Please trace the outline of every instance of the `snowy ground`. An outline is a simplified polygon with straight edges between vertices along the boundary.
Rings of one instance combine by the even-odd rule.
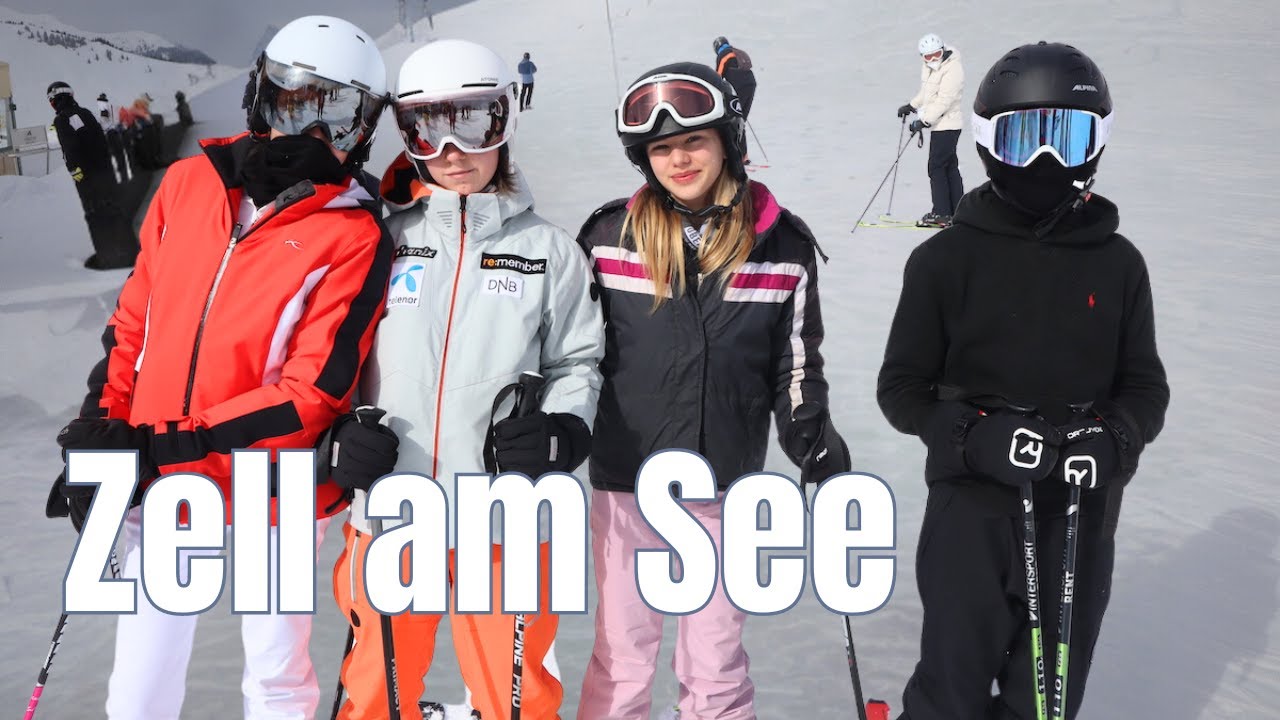
[[[1145,252],[1155,289],[1160,345],[1174,394],[1165,432],[1148,451],[1126,501],[1119,534],[1114,595],[1097,651],[1084,717],[1272,719],[1280,703],[1280,493],[1273,479],[1280,397],[1276,308],[1280,255],[1269,225],[1280,161],[1270,112],[1280,105],[1280,89],[1268,70],[1280,19],[1272,0],[1034,2],[1006,0],[877,4],[743,1],[612,0],[620,83],[657,64],[689,58],[710,62],[710,40],[722,33],[751,52],[760,84],[751,122],[773,167],[754,174],[809,223],[832,259],[822,276],[835,421],[853,449],[856,467],[889,480],[897,497],[900,565],[895,593],[887,607],[855,624],[866,689],[895,703],[916,659],[920,612],[912,560],[924,502],[921,445],[889,428],[874,404],[874,383],[906,256],[923,233],[850,228],[892,161],[899,126],[892,112],[913,94],[918,75],[915,40],[936,30],[966,59],[968,103],[985,68],[1018,43],[1043,39],[1071,41],[1098,61],[1108,75],[1119,118],[1096,188],[1122,207],[1122,229]],[[42,519],[45,492],[58,467],[53,434],[76,410],[121,273],[90,275],[77,267],[89,246],[70,181],[58,175],[0,180],[0,451],[7,460],[0,482],[13,493],[0,574],[4,651],[0,658],[0,705],[24,705],[58,614],[60,583],[74,538],[64,523]],[[573,231],[598,203],[631,192],[641,180],[624,159],[612,130],[615,83],[604,4],[593,0],[482,0],[435,17],[435,33],[485,41],[512,61],[528,50],[540,67],[533,111],[522,118],[515,154],[528,174],[542,214]],[[854,716],[838,620],[807,595],[785,615],[751,619],[746,635],[762,718],[848,718]],[[114,636],[111,618],[74,618],[41,706],[42,718],[99,716]],[[186,719],[222,718],[236,713],[240,667],[237,624],[222,605],[203,621],[189,677]],[[564,617],[558,642],[566,689],[565,716],[572,716],[592,638],[590,616]],[[240,128],[238,79],[197,98],[194,107],[203,134],[227,134]],[[336,674],[345,628],[331,604],[322,601],[312,648],[327,695]],[[912,148],[905,153],[893,207],[897,215],[927,211],[926,152]],[[441,652],[427,694],[448,701],[461,696],[455,665]],[[379,171],[396,151],[399,138],[387,122],[369,167]],[[961,171],[970,186],[982,176],[967,133],[961,144]],[[392,74],[410,50],[395,33],[382,39]],[[322,599],[340,535],[332,530],[324,547],[320,574]],[[664,658],[656,695],[661,704],[674,698],[674,680]],[[790,470],[776,451],[769,467]]]

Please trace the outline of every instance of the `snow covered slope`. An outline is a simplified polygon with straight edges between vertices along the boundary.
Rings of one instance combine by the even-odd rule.
[[[1121,516],[1113,597],[1097,650],[1083,718],[1265,720],[1280,706],[1280,492],[1273,475],[1280,448],[1280,321],[1276,320],[1280,267],[1273,217],[1280,162],[1271,111],[1280,105],[1280,89],[1268,69],[1280,18],[1271,0],[1166,3],[1159,0],[986,0],[836,3],[819,0],[611,0],[612,18],[599,0],[480,0],[416,25],[416,38],[457,36],[488,43],[514,63],[528,50],[540,67],[534,109],[522,117],[514,154],[530,178],[539,212],[573,232],[600,202],[632,192],[642,180],[623,157],[611,124],[617,89],[650,67],[681,58],[711,62],[710,40],[721,33],[751,52],[760,85],[751,121],[764,149],[752,142],[752,158],[769,157],[772,168],[753,174],[810,224],[832,261],[821,270],[834,420],[851,445],[857,467],[890,481],[897,499],[899,575],[889,606],[854,623],[867,693],[898,705],[918,649],[920,614],[912,559],[924,506],[922,445],[891,430],[875,405],[874,384],[906,257],[923,234],[849,228],[889,168],[899,127],[893,111],[914,93],[919,73],[914,43],[923,32],[936,31],[966,57],[968,103],[984,70],[1011,46],[1041,39],[1071,41],[1098,61],[1107,74],[1117,106],[1117,124],[1095,188],[1121,206],[1121,230],[1145,252],[1156,297],[1158,337],[1174,394],[1165,432],[1146,452]],[[0,614],[6,651],[0,659],[0,704],[15,708],[26,700],[58,613],[60,584],[74,539],[65,524],[39,516],[58,461],[52,437],[76,409],[119,278],[87,274],[68,261],[89,251],[70,180],[0,179],[0,455],[0,486],[11,494],[0,567]],[[760,718],[853,718],[839,622],[809,594],[788,614],[750,619],[746,633]],[[77,618],[69,629],[40,709],[44,718],[100,715],[114,627],[109,618]],[[201,621],[184,718],[223,718],[238,705],[239,626],[222,605]],[[326,573],[338,551],[338,532],[331,531],[321,554],[321,605],[312,647],[327,707],[346,630],[330,603]],[[564,717],[573,717],[592,638],[591,616],[564,617],[557,646],[566,690]],[[239,104],[240,76],[194,102],[204,134],[230,134],[244,126]],[[896,215],[927,211],[926,152],[911,147],[904,155],[893,204]],[[427,683],[429,697],[456,702],[462,695],[455,664],[443,650]],[[369,169],[379,171],[399,148],[399,137],[386,117]],[[676,696],[668,645],[659,669],[655,715]],[[400,30],[380,39],[392,74],[411,51]],[[961,172],[970,187],[983,178],[967,129],[961,143]],[[613,23],[619,80],[615,81],[607,18]],[[769,469],[790,471],[780,453],[772,452]]]
[[[190,98],[219,83],[236,70],[228,66],[216,64],[200,51],[181,47],[151,33],[135,32],[97,34],[79,30],[49,15],[30,15],[0,6],[0,61],[9,62],[18,126],[49,124],[54,116],[45,97],[46,86],[57,80],[68,82],[73,88],[79,103],[96,110],[95,97],[104,92],[115,105],[130,104],[145,92],[155,98],[151,109],[174,120],[174,92],[180,90]]]

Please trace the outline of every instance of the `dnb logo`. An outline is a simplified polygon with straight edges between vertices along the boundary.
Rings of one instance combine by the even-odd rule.
[[[1042,435],[1025,428],[1018,428],[1013,434],[1009,454],[1009,460],[1011,464],[1017,467],[1032,469],[1037,468],[1042,461],[1044,450],[1044,439]]]

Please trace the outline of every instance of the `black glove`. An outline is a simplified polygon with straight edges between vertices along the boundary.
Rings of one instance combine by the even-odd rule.
[[[847,445],[831,423],[828,409],[812,401],[806,401],[794,409],[791,424],[786,429],[782,442],[783,448],[788,456],[801,470],[801,485],[822,482],[832,476],[851,470],[851,460]]]
[[[576,415],[568,413],[547,413],[538,411],[524,417],[510,418],[499,421],[493,426],[493,450],[498,469],[502,472],[518,472],[534,479],[548,472],[568,472],[578,467],[590,452],[591,434],[584,421]]]
[[[158,476],[159,471],[152,457],[153,434],[151,425],[134,426],[123,420],[95,418],[79,418],[72,421],[59,432],[56,441],[65,450],[137,450],[139,454],[139,479],[144,482]]]
[[[904,118],[915,112],[915,108],[909,104],[905,104],[898,108],[897,113],[897,118]]]
[[[331,449],[330,476],[335,484],[347,490],[359,489],[367,491],[376,480],[394,471],[398,456],[399,437],[384,424],[362,424],[353,411],[337,417],[331,431],[332,443]]]
[[[77,533],[80,533],[92,502],[97,485],[82,485],[70,486],[65,483],[65,471],[57,477],[50,490],[46,504],[46,517],[51,518],[68,517]]]
[[[1019,486],[1041,480],[1049,476],[1057,464],[1061,442],[1061,431],[1038,416],[1005,411],[986,412],[978,410],[978,417],[963,435],[963,460],[970,471],[1010,486]]]
[[[908,124],[908,129],[911,134],[914,134],[920,132],[925,128],[930,126],[922,120],[918,118]]]
[[[1054,476],[1070,484],[1080,485],[1085,489],[1099,488],[1119,479],[1119,455],[1116,437],[1109,425],[1094,414],[1088,414],[1058,429],[1063,435],[1062,459],[1055,469]]]

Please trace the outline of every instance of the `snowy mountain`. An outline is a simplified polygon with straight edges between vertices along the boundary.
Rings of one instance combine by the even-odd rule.
[[[0,5],[0,61],[9,62],[18,126],[45,124],[51,121],[52,113],[45,98],[45,91],[49,83],[60,79],[71,84],[80,103],[94,109],[94,99],[103,91],[115,105],[130,103],[145,92],[153,96],[152,110],[173,117],[174,92],[181,90],[190,98],[223,81],[238,70],[217,64],[201,51],[176,45],[157,35],[142,32],[92,33],[75,28],[50,15],[23,14]]]
[[[918,653],[921,611],[913,562],[925,503],[922,443],[891,429],[875,404],[875,381],[907,256],[925,233],[850,228],[893,162],[900,126],[893,113],[918,88],[918,36],[933,30],[964,54],[968,104],[985,69],[1012,46],[1041,39],[1071,41],[1101,64],[1115,98],[1118,119],[1094,189],[1120,205],[1121,231],[1143,251],[1153,281],[1159,345],[1174,394],[1165,429],[1144,455],[1120,513],[1114,584],[1080,719],[1269,720],[1280,706],[1280,486],[1274,481],[1280,422],[1280,249],[1272,219],[1280,162],[1271,108],[1280,107],[1280,84],[1254,69],[1268,61],[1280,31],[1274,0],[1166,3],[1162,0],[986,0],[843,3],[826,0],[610,0],[611,16],[599,0],[478,0],[415,25],[416,40],[459,36],[488,44],[514,63],[528,50],[540,67],[534,110],[522,116],[512,152],[530,181],[539,213],[573,232],[601,202],[632,193],[643,181],[621,153],[611,118],[619,87],[656,65],[684,58],[711,62],[711,39],[722,34],[751,53],[760,85],[752,113],[751,157],[767,154],[772,167],[753,174],[810,225],[832,262],[820,268],[833,420],[850,445],[855,467],[886,479],[896,495],[898,577],[887,607],[853,621],[865,689],[895,706]],[[77,409],[124,272],[93,274],[78,267],[90,246],[71,181],[57,172],[44,178],[0,178],[0,479],[9,511],[0,529],[0,637],[0,706],[25,705],[59,612],[61,586],[75,538],[66,523],[42,518],[46,492],[60,465],[53,436]],[[843,720],[855,717],[839,619],[807,593],[790,612],[748,620],[746,637],[760,718]],[[38,718],[100,717],[115,636],[112,617],[75,617],[56,658]],[[209,720],[239,713],[240,627],[225,601],[200,620],[183,718]],[[335,525],[322,547],[313,651],[326,716],[347,627],[332,602],[329,574],[342,541]],[[574,717],[594,634],[590,614],[562,617],[557,646],[565,687],[564,719]],[[192,102],[202,135],[234,134],[244,127],[237,73]],[[73,84],[109,64],[35,42],[9,55],[18,83],[47,57]],[[903,155],[893,201],[894,215],[917,216],[928,209],[927,151],[912,146]],[[455,703],[463,696],[447,624],[442,622],[428,698]],[[135,96],[167,65],[133,55],[100,77]],[[655,690],[655,716],[676,698],[669,625]],[[398,134],[386,115],[368,168],[378,174],[401,147]],[[392,78],[413,47],[400,27],[378,39]],[[968,127],[960,141],[961,172],[968,188],[984,180]],[[772,447],[766,469],[791,474],[792,466]],[[41,69],[35,114],[27,122],[46,122]],[[888,186],[871,207],[872,217],[888,205]]]

